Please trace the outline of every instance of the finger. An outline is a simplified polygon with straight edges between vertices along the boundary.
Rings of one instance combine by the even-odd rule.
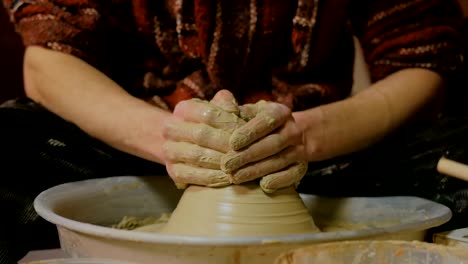
[[[182,190],[187,188],[188,184],[182,183],[175,183],[177,189],[178,189]]]
[[[291,114],[290,109],[283,105],[278,103],[260,101],[256,110],[258,114],[244,125],[234,131],[230,139],[230,145],[233,150],[238,150],[247,146],[270,133],[285,123],[290,118]]]
[[[164,151],[166,160],[172,163],[182,163],[191,164],[198,167],[213,169],[220,169],[220,161],[223,153],[210,149],[201,147],[197,145],[185,142],[167,141],[163,146]]]
[[[217,92],[210,102],[211,103],[217,106],[225,111],[239,115],[239,108],[236,100],[231,92],[223,89]]]
[[[258,161],[275,154],[292,145],[297,145],[302,143],[302,133],[295,124],[294,120],[290,118],[278,133],[272,134],[265,137],[259,141],[238,152],[234,151],[228,152],[221,160],[221,169],[227,173],[230,173],[247,164],[253,162]]]
[[[301,146],[296,146],[290,147],[286,149],[278,154],[267,158],[258,162],[247,166],[238,170],[232,174],[232,183],[238,184],[262,177],[269,174],[274,173],[283,169],[297,162],[300,158],[299,156],[303,148],[302,144]]]
[[[260,186],[265,193],[272,193],[279,189],[287,187],[294,185],[297,186],[302,178],[305,174],[308,166],[306,162],[301,162],[293,165],[289,167],[285,170],[274,173],[269,175],[262,178],[260,182]]]
[[[221,129],[232,132],[233,131],[244,123],[236,114],[225,111],[221,108],[215,105],[208,102],[197,99],[192,99],[178,103],[174,110],[174,115],[186,121],[197,123],[203,123],[213,127]]]
[[[214,128],[205,124],[197,123],[192,123],[174,119],[165,124],[163,132],[163,136],[167,139],[174,141],[178,141],[192,143],[198,145],[202,147],[208,148],[224,153],[228,152],[230,150],[229,143],[230,133],[224,130]]]
[[[216,170],[204,168],[190,166],[185,164],[179,163],[171,164],[171,163],[166,166],[168,172],[170,176],[173,180],[178,188],[184,188],[189,184],[206,186],[211,187],[217,187],[226,186],[230,184],[230,180],[229,175],[225,174],[220,170]]]
[[[240,105],[239,108],[239,115],[243,120],[248,121],[252,119],[256,116],[259,111],[258,110],[258,103],[254,104],[248,104]]]

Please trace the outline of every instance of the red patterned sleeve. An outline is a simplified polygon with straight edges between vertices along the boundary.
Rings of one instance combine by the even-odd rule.
[[[433,70],[445,76],[454,72],[461,68],[463,59],[462,55],[461,28],[463,20],[461,9],[457,0],[389,0],[383,1],[375,0],[353,1],[352,24],[356,34],[359,38],[364,51],[365,58],[370,68],[372,81],[377,81],[396,71],[406,68],[425,68]]]
[[[123,13],[130,1],[109,1],[87,0],[4,0],[4,4],[9,12],[10,19],[14,24],[17,31],[21,36],[25,46],[35,45],[70,54],[78,57],[105,72],[112,59],[116,54],[119,45],[118,36],[124,38],[121,26],[122,22],[114,18],[121,12]]]

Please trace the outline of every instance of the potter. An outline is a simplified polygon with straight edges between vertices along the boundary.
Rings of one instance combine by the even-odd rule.
[[[264,193],[272,193],[298,184],[309,162],[314,163],[350,154],[350,159],[359,161],[360,152],[374,146],[388,160],[375,168],[399,167],[401,155],[411,152],[412,155],[428,153],[428,150],[446,151],[445,142],[455,142],[453,154],[466,146],[456,138],[464,133],[446,133],[444,129],[422,122],[434,116],[439,124],[439,107],[447,84],[458,84],[450,79],[464,68],[456,0],[418,1],[25,1],[3,0],[17,31],[27,47],[24,58],[24,90],[28,98],[2,104],[3,174],[14,181],[5,180],[2,187],[7,195],[0,196],[0,204],[14,204],[8,210],[0,245],[7,245],[6,252],[13,252],[16,257],[30,249],[17,242],[29,239],[11,232],[30,227],[38,238],[43,225],[31,209],[31,198],[42,189],[67,181],[116,175],[160,175],[164,165],[180,189],[197,184],[213,188],[259,180]],[[442,190],[438,187],[453,186],[430,173],[413,178],[411,171],[421,166],[407,166],[408,177],[395,172],[364,179],[372,187],[375,180],[385,193],[423,194],[429,197],[444,197],[457,190]],[[358,92],[353,89],[353,48],[357,39],[363,47],[364,62],[371,78]],[[367,166],[350,176],[322,184],[317,176],[303,182],[308,192],[325,191],[328,188],[349,187]],[[184,101],[195,97],[209,101],[224,88],[232,92],[243,107],[234,107],[234,100],[213,100],[209,106],[204,101]],[[419,130],[434,130],[426,147],[412,144],[420,142]],[[415,136],[406,140],[389,141],[389,136],[400,129]],[[383,180],[402,183],[415,179],[415,184],[393,191],[392,184],[380,184]],[[395,143],[393,155],[378,143],[385,139],[386,145]],[[462,131],[466,124],[447,125],[448,131]],[[340,167],[336,176],[341,176],[341,163],[333,160],[328,164]],[[378,164],[363,158],[362,165]],[[246,123],[238,128],[237,119],[243,119]],[[447,91],[463,90],[463,85]],[[315,166],[311,173],[323,171]],[[231,152],[235,159],[225,157]],[[336,190],[344,196],[346,190]]]

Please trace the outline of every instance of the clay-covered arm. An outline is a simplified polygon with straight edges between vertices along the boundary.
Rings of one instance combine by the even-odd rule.
[[[123,151],[155,162],[163,163],[163,156],[161,148],[162,140],[162,125],[171,114],[132,96],[105,75],[77,57],[39,47],[31,46],[26,49],[24,64],[25,92],[28,96],[63,118],[75,124],[92,136],[99,139],[116,148]]]
[[[293,113],[295,119],[304,132],[305,138],[307,161],[314,161],[322,160],[357,151],[367,147],[379,141],[397,128],[414,121],[429,118],[435,111],[443,89],[443,81],[440,75],[432,71],[424,69],[404,69],[390,75],[358,94],[345,100],[299,112]]]

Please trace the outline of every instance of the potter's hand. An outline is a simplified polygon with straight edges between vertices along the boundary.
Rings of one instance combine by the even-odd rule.
[[[305,156],[305,149],[303,139],[303,134],[292,116],[290,109],[281,104],[272,102],[260,101],[258,103],[241,106],[240,114],[242,118],[249,121],[243,126],[235,130],[230,138],[229,143],[230,147],[234,150],[226,154],[221,161],[221,167],[224,172],[232,174],[232,182],[237,184],[262,177],[260,184],[261,188],[266,192],[270,193],[280,188],[298,184],[304,175],[307,169],[307,162],[304,160]]]
[[[163,145],[163,149],[167,171],[175,183],[178,188],[185,188],[187,184],[203,185],[213,187],[217,187],[230,184],[230,176],[220,169],[220,158],[230,149],[229,144],[229,140],[232,132],[237,128],[246,123],[237,116],[239,110],[232,94],[223,89],[215,95],[211,102],[194,99],[181,102],[174,108],[173,116],[165,126],[164,133],[165,142]]]

